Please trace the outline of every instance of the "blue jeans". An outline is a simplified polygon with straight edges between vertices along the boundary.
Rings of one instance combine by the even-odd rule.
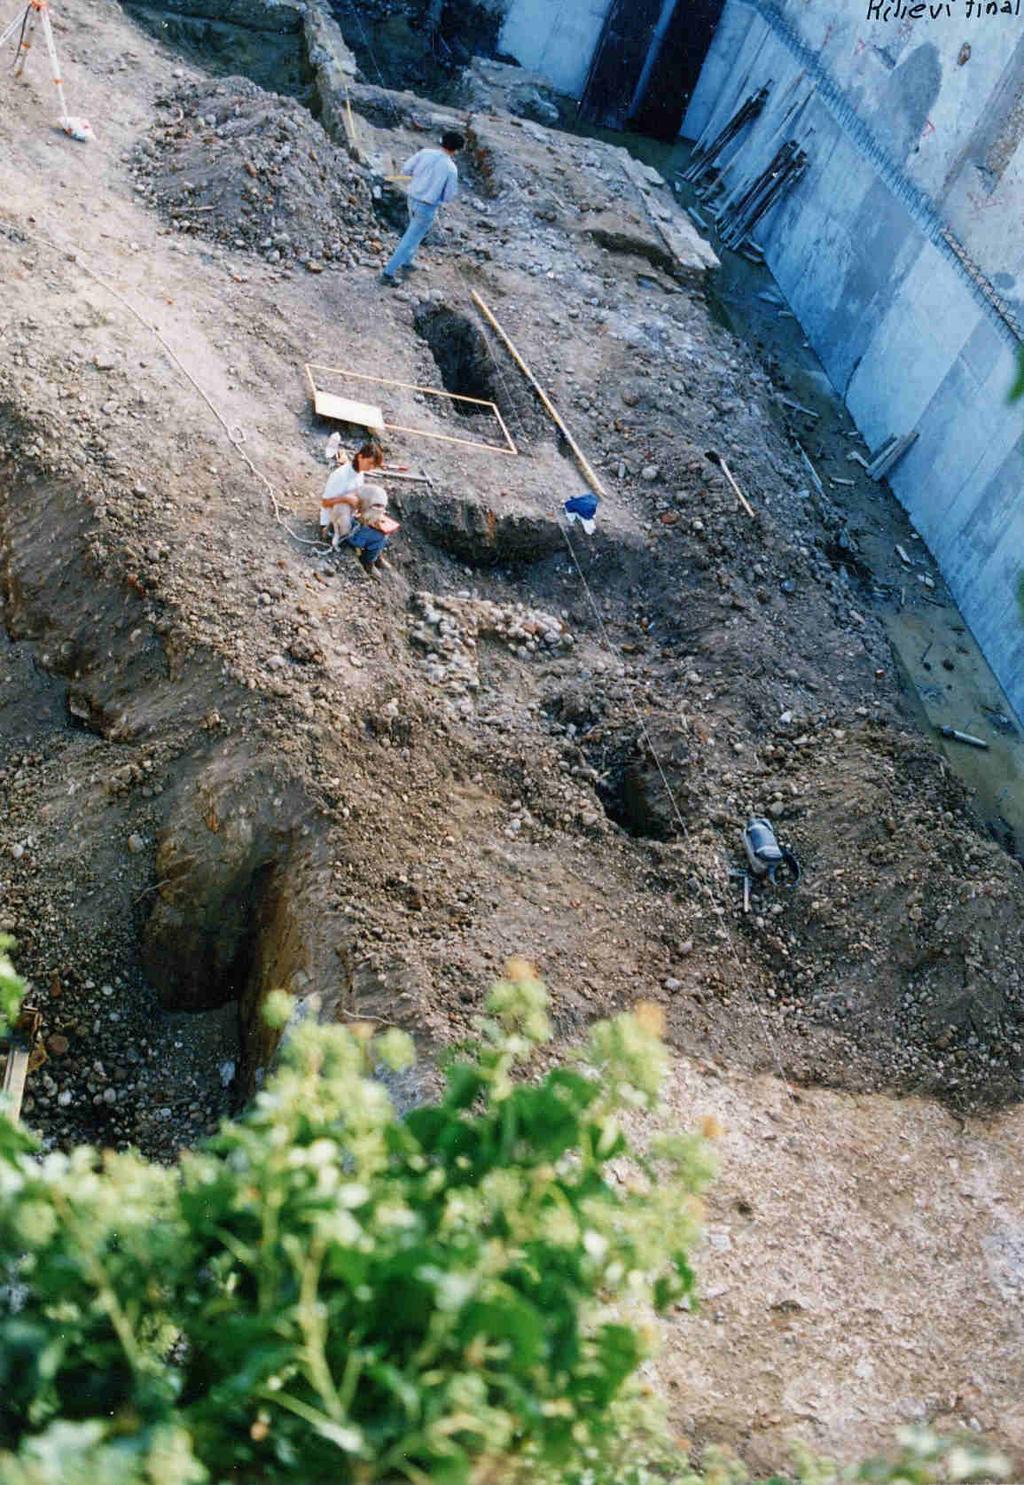
[[[409,224],[395,251],[383,270],[386,275],[394,277],[400,269],[406,267],[412,262],[418,248],[432,226],[439,206],[408,197]]]
[[[364,567],[369,567],[375,564],[389,545],[387,537],[382,533],[371,527],[367,527],[356,522],[347,540],[350,545],[355,548]]]

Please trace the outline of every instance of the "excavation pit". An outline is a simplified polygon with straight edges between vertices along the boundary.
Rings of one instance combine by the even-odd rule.
[[[421,306],[416,312],[414,324],[417,332],[427,343],[446,390],[458,397],[476,399],[481,403],[492,402],[501,405],[503,390],[499,384],[483,332],[464,315],[445,307]],[[457,411],[462,417],[475,418],[486,412],[487,408],[469,403],[456,404]]]
[[[551,427],[540,412],[516,369],[502,363],[503,352],[493,350],[481,326],[473,319],[449,306],[424,303],[417,307],[414,318],[415,331],[427,345],[445,390],[455,396],[495,404],[523,454],[523,443],[551,437]],[[492,411],[486,406],[475,406],[471,403],[452,404],[459,421],[473,422]]]
[[[505,565],[519,568],[549,559],[562,550],[562,537],[557,521],[543,513],[512,510],[495,511],[469,499],[451,498],[442,499],[406,490],[400,500],[405,526],[446,556],[466,565],[483,568]]]
[[[667,842],[684,837],[688,828],[685,817],[692,816],[700,801],[692,789],[692,779],[688,779],[690,760],[684,745],[678,740],[664,752],[660,748],[655,752],[638,738],[618,756],[608,760],[596,788],[607,817],[635,839]]]

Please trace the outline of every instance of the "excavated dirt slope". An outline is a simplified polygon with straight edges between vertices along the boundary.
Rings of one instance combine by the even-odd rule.
[[[219,81],[216,110],[169,123],[167,98],[206,97],[204,81],[144,40],[106,0],[85,0],[59,34],[74,109],[94,118],[98,142],[78,147],[48,128],[43,81],[0,93],[0,561],[5,639],[0,655],[0,925],[13,931],[45,1014],[49,1061],[31,1082],[27,1117],[53,1142],[86,1137],[171,1153],[256,1084],[271,1048],[254,1012],[264,991],[282,984],[325,1016],[372,1017],[410,1027],[428,1052],[466,1034],[489,979],[511,950],[533,956],[549,982],[561,1035],[641,996],[662,1002],[678,1052],[743,1083],[752,1071],[843,1089],[930,1093],[963,1111],[1020,1093],[1022,873],[975,822],[969,801],[909,722],[871,596],[847,561],[837,509],[810,494],[768,372],[708,314],[697,276],[677,277],[618,151],[499,117],[474,118],[466,188],[409,288],[388,294],[376,281],[395,209],[365,173],[353,195],[377,202],[376,222],[305,264],[273,243],[322,177],[329,142],[280,161],[295,107]],[[425,480],[389,486],[402,529],[378,584],[315,544],[326,427],[311,416],[306,361],[498,401],[520,457],[405,436],[390,448]],[[921,1310],[923,1276],[911,1265],[875,1340],[890,1365],[918,1324],[943,1365],[921,1362],[920,1414],[941,1413],[958,1386],[1011,1387],[1012,1334],[949,1363],[969,1316]],[[483,294],[572,423],[608,487],[594,537],[559,529],[560,502],[583,487],[577,468],[470,304],[471,287]],[[275,148],[237,156],[273,176],[238,247],[193,229],[183,206],[229,202],[231,130],[255,111]],[[735,879],[743,819],[769,813],[804,865],[799,890],[756,893],[748,915]],[[431,106],[368,89],[362,137],[384,162],[421,144]],[[475,441],[494,438],[494,426],[408,388],[381,393],[389,421]],[[902,1415],[881,1387],[836,1436],[865,1448]],[[875,1280],[860,1266],[820,1344],[848,1325]],[[1020,1292],[1012,1223],[992,1313]],[[800,1210],[820,1183],[813,1154],[801,1172],[779,1171]],[[746,1384],[728,1382],[719,1351],[715,1384],[732,1398],[719,1431],[733,1438]],[[723,453],[758,514],[746,516],[708,451]],[[969,1206],[952,1197],[937,1230],[959,1230]],[[763,1298],[764,1272],[754,1260],[737,1283]],[[953,1117],[925,1103],[922,1117],[955,1138]],[[194,192],[164,192],[184,158]],[[713,1437],[718,1424],[687,1403],[694,1426]],[[995,1426],[1019,1446],[1019,1418]]]

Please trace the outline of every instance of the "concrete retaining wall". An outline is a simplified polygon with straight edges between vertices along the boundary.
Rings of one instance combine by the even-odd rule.
[[[593,54],[612,0],[565,0],[557,7],[548,0],[511,0],[499,37],[499,48],[517,59],[524,67],[542,74],[559,90],[576,97],[583,91]]]
[[[1019,714],[1024,714],[1024,618],[1015,595],[1024,560],[1024,404],[1007,405],[1018,343],[1011,322],[1024,320],[1024,147],[1024,21],[1006,13],[967,21],[968,0],[951,0],[949,16],[865,21],[865,7],[828,2],[812,9],[790,0],[776,7],[758,0],[729,0],[682,131],[691,138],[718,131],[746,96],[770,82],[770,102],[726,168],[729,185],[763,169],[784,138],[797,137],[812,158],[808,174],[756,230],[768,262],[834,384],[872,448],[894,433],[919,432],[918,442],[890,476],[891,485],[933,551],[975,635]]]

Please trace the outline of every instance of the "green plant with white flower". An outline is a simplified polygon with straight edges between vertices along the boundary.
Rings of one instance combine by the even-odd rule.
[[[690,1485],[738,1480],[736,1461],[709,1457],[704,1475],[694,1474],[637,1374],[655,1344],[654,1313],[694,1295],[688,1257],[700,1217],[699,1195],[712,1173],[705,1143],[697,1137],[654,1136],[642,1151],[631,1147],[625,1128],[635,1110],[654,1113],[666,1058],[651,1008],[599,1025],[576,1061],[531,1076],[528,1062],[549,1034],[544,991],[525,965],[517,964],[491,994],[477,1046],[450,1066],[441,1098],[399,1117],[374,1069],[408,1065],[412,1047],[402,1034],[301,1023],[285,1040],[279,1068],[249,1110],[169,1170],[137,1156],[84,1149],[41,1155],[21,1128],[0,1120],[0,1465],[0,1485],[355,1485],[406,1481],[416,1485]],[[955,1458],[918,1452],[911,1473],[865,1477],[926,1485]],[[829,1467],[803,1463],[808,1485],[833,1485]],[[268,1013],[282,1025],[290,1002],[275,994]]]
[[[16,973],[10,954],[15,945],[14,939],[5,934],[0,934],[0,1034],[10,1029],[17,1020],[19,1011],[24,997],[25,983]]]

